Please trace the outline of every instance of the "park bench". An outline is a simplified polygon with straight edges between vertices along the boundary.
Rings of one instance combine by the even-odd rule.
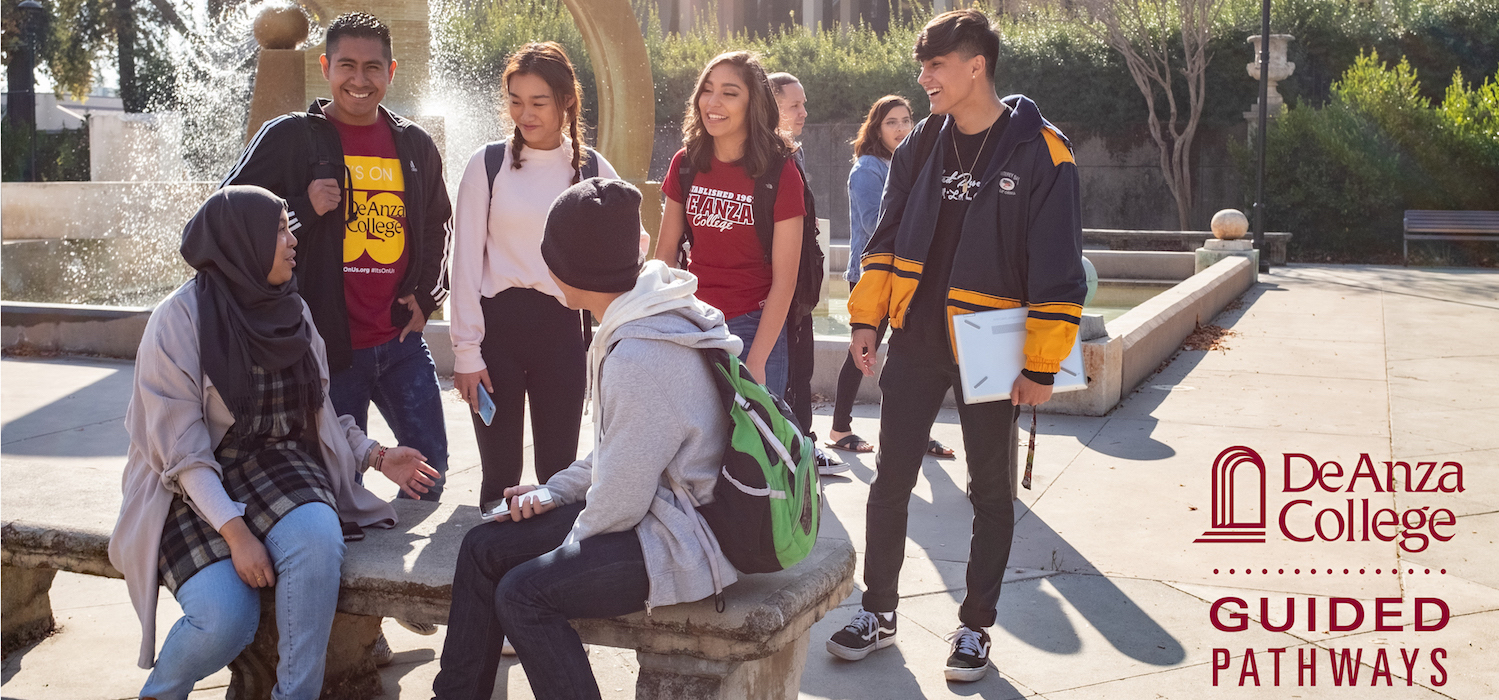
[[[797,698],[812,625],[851,593],[855,556],[847,540],[821,539],[805,562],[783,572],[746,576],[725,591],[726,609],[717,613],[711,600],[659,608],[618,618],[574,621],[585,643],[635,649],[640,665],[636,698]],[[337,615],[329,647],[323,698],[367,698],[380,693],[380,680],[370,653],[383,617],[446,625],[456,556],[464,533],[479,522],[476,507],[399,500],[394,503],[401,523],[394,529],[367,528],[367,539],[349,544],[343,568]],[[71,505],[7,496],[3,527],[3,631],[6,652],[46,634],[53,626],[48,590],[57,570],[120,578],[106,556],[113,515],[92,508],[86,493]],[[262,592],[262,623],[253,642],[232,664],[228,697],[232,700],[269,699],[277,657],[272,594]],[[120,652],[134,658],[135,647]]]
[[[1431,210],[1405,210],[1404,217],[1403,263],[1408,265],[1408,243],[1412,240],[1478,241],[1499,242],[1499,211],[1453,211]]]

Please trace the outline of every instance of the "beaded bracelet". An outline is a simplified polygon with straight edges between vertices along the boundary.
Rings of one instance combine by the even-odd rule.
[[[376,448],[378,451],[373,462],[372,469],[383,474],[381,467],[383,466],[383,461],[387,452],[387,448],[377,444]]]

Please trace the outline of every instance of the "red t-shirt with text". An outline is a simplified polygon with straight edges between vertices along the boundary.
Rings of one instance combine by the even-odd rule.
[[[710,170],[697,173],[684,200],[677,174],[680,162],[686,151],[679,151],[674,157],[661,190],[675,202],[684,203],[693,238],[687,270],[699,279],[697,298],[719,309],[729,319],[760,309],[768,296],[772,281],[772,271],[754,227],[754,181],[740,165],[712,159]],[[780,176],[773,218],[776,222],[805,215],[802,179],[794,163],[787,159]]]
[[[353,349],[375,347],[396,338],[400,330],[391,323],[391,310],[399,282],[405,273],[408,261],[406,238],[408,234],[404,198],[404,179],[391,128],[383,119],[369,126],[350,125],[330,119],[337,129],[341,140],[348,181],[338,211],[347,218],[349,205],[353,207],[353,219],[345,224],[343,255],[343,280]]]

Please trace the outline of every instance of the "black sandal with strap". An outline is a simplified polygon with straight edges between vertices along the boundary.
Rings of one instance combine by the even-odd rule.
[[[836,441],[827,443],[828,447],[835,449],[859,453],[868,453],[874,451],[874,446],[870,443],[864,440],[855,434],[850,434]]]

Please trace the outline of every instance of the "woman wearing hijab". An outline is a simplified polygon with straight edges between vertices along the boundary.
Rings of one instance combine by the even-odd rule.
[[[180,251],[198,275],[166,298],[151,314],[136,360],[135,386],[125,421],[131,440],[123,482],[123,504],[109,547],[110,562],[123,573],[143,629],[139,665],[153,670],[140,694],[144,698],[186,698],[196,682],[227,665],[253,639],[259,620],[259,588],[274,587],[280,655],[274,698],[318,698],[337,597],[343,549],[340,520],[363,526],[392,526],[396,519],[390,506],[355,482],[356,470],[377,469],[415,498],[439,475],[410,447],[383,448],[365,436],[348,416],[336,417],[326,394],[328,378],[324,346],[293,281],[296,240],[289,230],[284,201],[262,188],[236,185],[214,193],[186,226]],[[185,612],[167,635],[159,659],[153,659],[158,584],[166,584]]]

